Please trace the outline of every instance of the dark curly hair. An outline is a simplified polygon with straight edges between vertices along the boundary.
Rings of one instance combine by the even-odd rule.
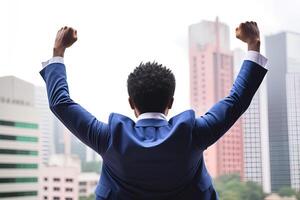
[[[175,89],[175,78],[171,70],[162,65],[155,62],[149,62],[145,63],[141,62],[139,66],[135,68],[133,72],[129,74],[127,82],[127,87],[129,96],[138,110],[142,113],[149,112],[164,112],[168,105],[168,104],[173,97]]]

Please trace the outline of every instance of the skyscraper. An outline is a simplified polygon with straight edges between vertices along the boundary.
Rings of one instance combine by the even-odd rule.
[[[38,181],[40,162],[40,135],[38,114],[34,105],[34,87],[32,84],[11,76],[9,76],[0,78],[0,199],[15,199],[38,200]]]
[[[269,125],[270,157],[271,175],[271,187],[273,191],[275,191],[284,186],[290,186],[300,191],[300,53],[300,34],[288,32],[277,33],[266,37],[266,54],[269,59],[269,65],[272,70],[269,70],[267,78],[268,88],[268,103]]]
[[[229,27],[225,24],[219,22],[217,17],[216,22],[204,21],[197,24],[194,24],[189,27],[189,47],[190,69],[190,93],[191,105],[198,116],[202,115],[214,104],[221,99],[228,95],[233,83],[233,56],[229,44]],[[220,140],[205,151],[205,161],[208,169],[213,178],[225,174],[235,173],[239,174],[242,178],[244,177],[243,154],[243,142],[242,125],[241,120],[238,120],[232,128]]]
[[[270,175],[269,148],[267,109],[266,86],[264,81],[254,96],[249,107],[242,117],[243,128],[244,142],[244,168],[245,180],[255,182],[262,185],[263,191],[267,193],[271,191]],[[234,56],[235,76],[239,72],[240,68],[245,57],[245,53],[240,49],[234,49]]]

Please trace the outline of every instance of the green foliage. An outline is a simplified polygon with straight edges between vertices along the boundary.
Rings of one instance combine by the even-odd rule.
[[[300,191],[296,194],[296,198],[299,200],[300,200]]]
[[[95,200],[95,195],[91,195],[88,197],[80,197],[79,200]]]
[[[294,195],[295,197],[297,192],[293,189],[291,187],[285,186],[283,187],[278,190],[278,194],[283,197],[284,196],[285,196],[289,197]]]
[[[98,161],[94,161],[90,162],[82,162],[81,166],[82,170],[82,172],[93,172],[100,173],[102,165],[102,162]]]
[[[232,175],[225,175],[220,177],[215,180],[214,184],[220,198],[220,199],[225,200],[242,200],[240,199],[247,200],[263,200],[265,196],[265,195],[262,190],[261,186],[256,183],[252,182],[241,182],[240,178],[239,176],[235,174],[230,174]]]

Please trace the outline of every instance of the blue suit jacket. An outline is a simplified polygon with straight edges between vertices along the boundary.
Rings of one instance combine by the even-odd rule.
[[[229,129],[248,107],[255,93],[268,70],[251,61],[245,60],[229,95],[217,103],[204,115],[197,118],[193,110],[188,110],[175,116],[168,121],[157,119],[143,119],[135,122],[126,116],[114,113],[110,115],[108,124],[99,121],[91,114],[70,98],[66,77],[65,65],[57,63],[50,64],[40,72],[46,83],[50,109],[75,136],[102,156],[103,160],[102,174],[95,192],[98,199],[143,199],[147,200],[172,199],[209,199],[218,198],[210,196],[214,193],[211,178],[206,169],[203,157],[203,151],[218,140]]]

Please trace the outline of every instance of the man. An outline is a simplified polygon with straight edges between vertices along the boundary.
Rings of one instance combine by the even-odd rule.
[[[175,78],[170,70],[156,63],[141,63],[129,76],[127,81],[130,105],[138,119],[136,123],[128,117],[114,113],[110,115],[108,124],[99,121],[82,107],[71,99],[69,95],[65,66],[63,60],[65,49],[71,46],[77,39],[77,31],[69,27],[65,27],[59,30],[56,37],[53,54],[53,58],[44,64],[44,69],[40,72],[46,83],[50,109],[64,124],[69,130],[83,142],[101,155],[103,159],[103,164],[101,176],[95,192],[97,200],[110,199],[121,199],[128,200],[139,199],[143,200],[178,199],[186,200],[203,199],[219,199],[213,187],[211,178],[206,169],[203,157],[203,151],[218,140],[229,129],[248,107],[255,93],[263,79],[267,71],[264,67],[267,60],[260,53],[260,39],[259,30],[255,22],[247,22],[239,25],[236,31],[236,37],[248,44],[248,54],[228,96],[216,104],[204,115],[196,118],[194,111],[190,110],[185,111],[175,116],[168,121],[165,118],[172,106],[175,87]]]

